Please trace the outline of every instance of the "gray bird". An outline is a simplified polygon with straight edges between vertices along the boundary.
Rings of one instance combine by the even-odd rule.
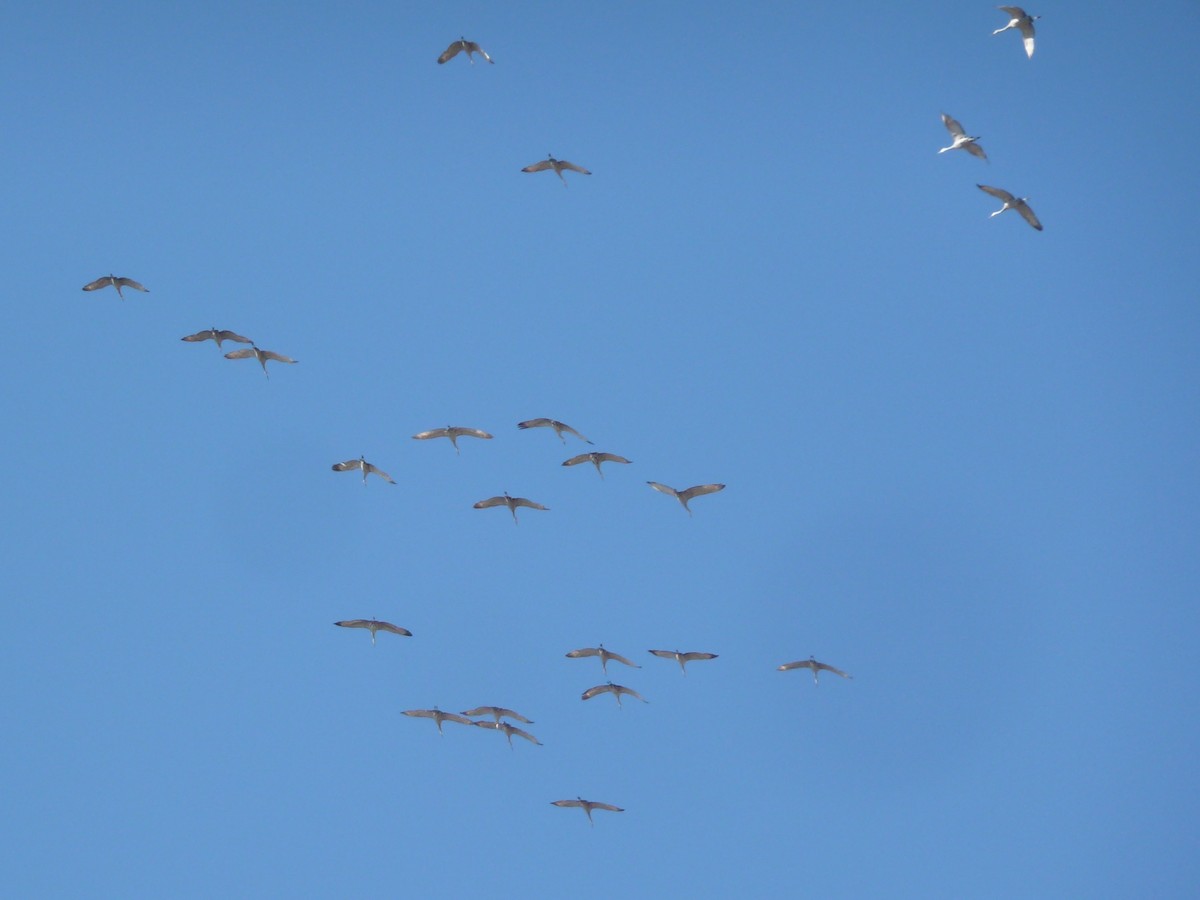
[[[411,631],[387,622],[374,619],[355,619],[334,622],[334,625],[349,628],[364,628],[370,631],[372,644],[374,645],[377,631],[389,632],[402,636],[412,636]]]
[[[547,418],[536,418],[518,423],[518,428],[523,430],[540,427],[548,427],[553,428],[556,434],[565,445],[564,431],[575,436],[589,444],[594,443],[586,438],[574,428],[559,421]]]
[[[442,711],[435,706],[434,709],[407,710],[402,713],[407,716],[431,718],[435,721],[438,730],[440,734],[445,734],[442,730],[442,724],[445,720],[467,725],[474,724],[471,719],[461,715]]]
[[[438,65],[444,64],[462,51],[466,51],[469,61],[473,66],[473,54],[478,53],[488,62],[494,64],[494,60],[474,41],[467,41],[463,36],[460,40],[452,42],[437,60]]]
[[[225,354],[225,358],[233,360],[254,358],[258,360],[265,374],[269,377],[266,364],[269,359],[289,364],[294,364],[298,361],[273,351],[263,350],[252,344],[251,348],[232,351]]]
[[[1018,198],[1007,191],[999,188],[977,184],[979,189],[1002,201],[1004,205],[989,217],[994,217],[1010,209],[1017,211],[1032,227],[1039,231],[1043,231],[1043,226],[1027,203],[1028,198]]]
[[[957,149],[963,149],[975,156],[987,161],[986,153],[977,142],[979,138],[966,135],[965,131],[959,122],[949,115],[942,113],[941,118],[944,125],[954,138],[950,146],[939,149],[938,154]]]
[[[583,648],[571,651],[565,654],[566,658],[577,659],[598,656],[602,664],[602,669],[605,673],[608,660],[615,660],[631,667],[638,668],[642,667],[621,655],[605,649],[601,643],[597,648]]]
[[[616,812],[624,812],[624,809],[610,804],[594,801],[585,800],[580,797],[574,800],[563,800],[553,801],[551,805],[564,808],[570,808],[577,807],[583,809],[587,815],[590,824],[594,827],[594,822],[591,814],[593,810],[597,809]]]
[[[458,437],[466,436],[488,440],[492,439],[493,435],[478,429],[454,426],[448,426],[422,432],[411,436],[416,440],[427,440],[445,437],[449,439],[458,454],[459,451],[457,441]]]
[[[83,286],[82,290],[87,292],[98,290],[110,286],[114,287],[123,301],[122,287],[129,287],[142,292],[150,292],[143,285],[129,278],[123,277],[119,277],[111,275],[99,278]]]
[[[499,506],[506,506],[510,511],[515,523],[519,524],[516,513],[517,507],[526,507],[537,510],[548,511],[548,507],[521,497],[512,497],[506,492],[501,496],[495,496],[478,502],[473,505],[473,509],[484,509]]]
[[[797,661],[783,664],[778,667],[776,671],[786,671],[799,668],[808,668],[812,670],[814,679],[814,683],[819,685],[819,674],[821,670],[829,671],[844,678],[853,678],[853,676],[830,665],[815,660],[815,658],[810,656],[808,660]]]
[[[686,676],[686,663],[690,661],[701,660],[708,660],[717,658],[717,654],[693,651],[681,653],[680,651],[654,650],[649,650],[648,652],[659,657],[669,659],[675,659],[679,664],[684,675]]]
[[[526,724],[533,724],[533,720],[531,720],[510,709],[493,706],[482,706],[462,712],[462,715],[474,717],[485,716],[492,716],[495,722],[500,722],[501,718],[511,718]]]
[[[601,463],[606,462],[613,462],[621,464],[630,464],[631,461],[623,457],[611,453],[603,452],[590,452],[578,455],[563,462],[561,466],[573,466],[589,461],[594,464],[595,468],[602,478],[604,477],[601,467]]]
[[[524,167],[521,171],[527,173],[533,173],[552,169],[558,176],[565,186],[567,186],[566,180],[562,173],[564,169],[574,171],[586,175],[592,174],[589,170],[565,160],[557,160],[551,154],[547,159]]]
[[[370,463],[360,456],[359,460],[349,460],[333,464],[332,470],[338,472],[361,470],[363,484],[366,484],[368,474],[376,474],[392,485],[396,483],[387,473]]]
[[[621,694],[628,694],[640,700],[644,703],[650,703],[641,696],[638,692],[623,685],[615,684],[610,681],[603,685],[598,685],[588,689],[582,693],[581,699],[585,701],[604,693],[612,693],[615,697],[620,708],[622,706],[621,699]]]
[[[517,727],[506,722],[476,721],[473,724],[480,727],[501,731],[506,735],[511,749],[513,746],[511,738],[514,734],[542,747],[542,743],[536,739],[533,735]]]
[[[251,339],[245,337],[228,330],[219,330],[214,327],[181,338],[182,341],[189,342],[200,342],[212,339],[217,345],[220,348],[223,341],[227,340],[242,343],[254,343]]]
[[[1022,8],[1011,6],[999,6],[997,8],[1007,13],[1011,18],[1010,22],[1003,27],[994,31],[993,35],[999,34],[1010,29],[1019,29],[1022,35],[1024,47],[1028,58],[1031,58],[1034,52],[1034,40],[1035,30],[1033,22],[1041,16],[1029,16]]]
[[[664,484],[648,481],[647,484],[658,491],[674,497],[679,500],[690,516],[692,512],[687,504],[690,500],[698,496],[719,492],[725,488],[725,484],[711,484],[697,485],[682,491],[678,491]]]

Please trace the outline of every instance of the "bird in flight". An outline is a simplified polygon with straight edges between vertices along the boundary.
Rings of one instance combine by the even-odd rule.
[[[245,337],[228,330],[219,330],[214,327],[181,338],[181,340],[187,342],[200,342],[211,339],[216,342],[217,346],[220,348],[223,341],[227,340],[242,343],[254,343],[251,339]]]
[[[819,674],[821,670],[829,671],[844,678],[853,678],[853,676],[832,666],[815,660],[815,658],[810,656],[808,660],[797,661],[783,664],[778,667],[776,671],[786,671],[799,668],[808,668],[812,670],[814,679],[814,683],[819,685]]]
[[[119,277],[111,275],[99,278],[83,286],[82,290],[90,292],[110,286],[114,286],[123,301],[122,287],[129,287],[142,292],[150,292],[143,285],[129,278],[123,277]]]
[[[255,358],[259,361],[265,374],[269,377],[266,364],[268,359],[290,364],[298,363],[295,359],[267,350],[262,350],[252,344],[251,348],[237,350],[226,353],[225,358],[233,360]]]
[[[939,149],[938,154],[952,150],[963,149],[977,157],[987,161],[986,153],[978,143],[979,137],[967,136],[960,123],[949,115],[942,113],[941,118],[944,125],[954,138],[950,146]]]
[[[1019,29],[1022,35],[1024,47],[1028,58],[1031,58],[1034,52],[1034,42],[1035,30],[1033,22],[1041,16],[1029,16],[1021,7],[1007,6],[996,7],[1011,17],[1010,22],[1003,27],[994,31],[993,36],[1010,29]]]
[[[571,651],[565,654],[566,658],[577,659],[598,656],[602,664],[602,669],[605,673],[608,660],[615,660],[628,666],[636,668],[642,667],[621,655],[605,649],[601,643],[597,648],[583,648]]]
[[[597,809],[616,812],[624,812],[624,809],[613,805],[601,802],[584,800],[580,797],[574,800],[563,800],[553,801],[551,805],[564,808],[578,807],[584,810],[588,818],[590,824],[594,827],[594,822],[591,814],[593,810]]]
[[[388,622],[372,619],[355,619],[334,622],[336,626],[351,628],[364,628],[370,631],[372,644],[375,645],[376,634],[379,630],[403,636],[413,636],[409,630],[392,624]]]
[[[413,439],[420,440],[426,440],[447,437],[458,453],[460,451],[457,442],[458,437],[466,436],[488,440],[492,439],[493,435],[478,429],[454,426],[447,426],[426,431],[413,435]]]
[[[537,510],[548,511],[549,508],[543,505],[521,497],[512,497],[506,492],[501,496],[496,496],[477,502],[472,507],[476,509],[484,509],[499,506],[507,506],[512,514],[515,523],[519,524],[516,513],[517,507],[526,507]]]
[[[485,716],[492,716],[495,722],[500,722],[501,718],[511,718],[526,724],[533,724],[533,720],[531,720],[510,709],[493,706],[483,706],[462,712],[462,715],[474,717]]]
[[[675,659],[679,664],[684,675],[686,676],[686,663],[690,661],[701,660],[708,660],[717,658],[717,654],[693,651],[682,653],[678,651],[658,650],[649,650],[648,652],[659,657],[669,659]]]
[[[615,697],[620,708],[622,706],[621,699],[621,694],[628,694],[640,700],[644,703],[650,703],[644,698],[638,692],[623,685],[615,684],[610,681],[603,685],[598,685],[588,689],[582,693],[581,699],[585,701],[590,699],[603,693],[612,693]]]
[[[678,491],[664,484],[648,481],[647,484],[658,491],[674,497],[679,500],[690,516],[692,512],[688,504],[690,500],[698,496],[719,492],[725,488],[725,484],[713,484],[697,485],[682,491]]]
[[[589,444],[594,444],[572,427],[559,421],[547,418],[536,418],[518,423],[518,428],[522,430],[539,427],[549,427],[553,428],[556,434],[565,445],[564,431],[575,436]]]
[[[989,217],[994,217],[1010,209],[1016,210],[1035,230],[1042,231],[1043,227],[1037,217],[1027,203],[1027,198],[1018,198],[1007,191],[999,188],[977,184],[979,189],[1002,201],[1004,205],[998,210],[992,213]]]
[[[521,171],[527,173],[533,173],[552,169],[558,176],[565,186],[567,186],[566,180],[562,173],[564,169],[574,171],[586,175],[592,174],[589,170],[565,160],[557,160],[551,154],[547,159],[524,167]]]
[[[438,730],[440,734],[445,734],[442,730],[442,723],[446,720],[458,723],[468,725],[474,724],[472,720],[456,713],[444,712],[439,709],[436,706],[432,709],[407,710],[402,713],[407,716],[416,717],[432,718],[435,722]]]
[[[574,466],[585,462],[589,462],[593,463],[601,478],[604,478],[601,468],[601,463],[606,462],[613,462],[623,464],[631,464],[630,460],[615,454],[604,452],[591,452],[578,455],[563,462],[561,466]]]
[[[390,484],[397,484],[387,473],[370,463],[360,456],[359,460],[349,460],[333,464],[332,470],[338,472],[361,470],[363,483],[365,485],[367,481],[367,474],[375,474],[381,477]]]
[[[506,735],[510,748],[514,746],[511,739],[514,734],[524,738],[537,745],[542,747],[542,742],[538,741],[532,734],[506,722],[493,721],[475,721],[473,724],[480,727],[501,731]]]
[[[473,66],[473,54],[478,53],[489,63],[495,64],[493,59],[474,41],[467,41],[463,36],[460,40],[452,42],[437,60],[438,65],[444,64],[462,51],[466,51],[469,61]]]

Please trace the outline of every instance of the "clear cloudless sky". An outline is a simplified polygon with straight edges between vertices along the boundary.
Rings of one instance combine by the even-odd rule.
[[[1032,60],[993,3],[141,3],[9,4],[0,59],[7,313],[3,374],[3,592],[0,882],[9,896],[480,896],[1183,897],[1200,890],[1196,697],[1200,523],[1198,141],[1200,5],[1045,2]],[[544,747],[471,728],[401,716],[403,709],[486,705],[522,711]],[[300,361],[262,369],[179,337],[215,325]],[[606,679],[597,660],[563,656],[599,642],[642,665],[608,672],[651,702],[579,696]],[[587,445],[515,423],[557,417],[633,465],[561,467]],[[948,152],[942,111],[981,137],[991,162]],[[686,512],[645,482],[728,484]],[[1028,196],[1046,231],[998,208],[976,182]],[[494,441],[414,442],[411,434],[452,423],[491,431]],[[383,618],[414,631],[411,639],[332,627],[351,617]],[[496,63],[434,60],[460,34],[480,43]],[[548,512],[471,509],[503,490],[547,504]],[[854,674],[852,681],[775,668],[812,655]],[[79,290],[108,272],[141,280],[151,293]],[[593,170],[590,175],[519,172],[550,153]],[[549,803],[579,795],[625,807],[594,818]],[[329,470],[363,454],[399,484]],[[650,647],[719,653],[681,671]]]

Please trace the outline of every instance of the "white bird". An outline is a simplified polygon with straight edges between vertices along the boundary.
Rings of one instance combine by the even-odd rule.
[[[1016,210],[1032,227],[1039,231],[1043,231],[1043,226],[1027,203],[1028,198],[1018,198],[1007,191],[999,188],[978,184],[977,188],[1004,202],[1002,208],[989,216],[994,217],[1010,209]]]
[[[547,159],[524,167],[521,171],[527,173],[533,173],[552,169],[567,187],[567,183],[562,173],[564,169],[574,171],[586,175],[592,174],[589,170],[565,160],[557,160],[551,154]]]
[[[458,437],[467,436],[482,439],[492,439],[493,435],[478,429],[454,426],[448,426],[422,432],[411,436],[416,440],[426,440],[447,437],[458,453],[460,451],[457,442]]]
[[[621,698],[621,694],[628,694],[640,700],[644,703],[650,703],[636,691],[625,686],[613,683],[610,681],[603,685],[598,685],[588,689],[582,693],[581,699],[585,701],[590,699],[603,693],[612,693],[616,699],[619,707],[622,707]]]
[[[598,656],[602,663],[602,669],[605,673],[608,660],[615,660],[631,667],[638,668],[642,667],[621,655],[605,649],[601,643],[597,648],[583,648],[571,651],[565,654],[566,658],[577,659]]]
[[[542,742],[538,741],[533,735],[517,727],[506,722],[476,721],[472,724],[481,727],[501,731],[506,735],[510,748],[513,747],[511,737],[515,734],[520,737],[524,738],[537,745],[542,747]]]
[[[474,717],[485,716],[492,716],[497,723],[504,717],[511,718],[526,724],[533,724],[533,720],[531,720],[510,709],[493,706],[482,706],[462,712],[462,715]]]
[[[255,358],[259,361],[265,373],[269,379],[266,363],[269,359],[294,365],[298,361],[273,351],[263,350],[252,344],[251,348],[232,351],[225,354],[225,358],[233,360]]]
[[[214,340],[219,348],[220,348],[223,341],[228,340],[241,343],[254,343],[251,339],[245,337],[228,330],[219,330],[214,327],[181,338],[182,341],[189,342],[201,342],[209,339]]]
[[[129,287],[142,292],[150,292],[143,285],[129,278],[123,277],[119,277],[111,275],[99,278],[83,286],[82,291],[94,291],[110,286],[114,286],[123,301],[122,287]]]
[[[565,445],[564,431],[575,436],[589,444],[595,443],[586,438],[574,428],[559,421],[547,418],[536,418],[518,423],[518,428],[522,430],[539,427],[549,427],[553,428],[556,434]]]
[[[387,473],[360,457],[358,460],[349,460],[333,464],[332,471],[342,472],[356,470],[361,470],[363,483],[366,484],[368,474],[375,474],[381,477],[390,484],[397,484]]]
[[[1033,22],[1041,16],[1029,16],[1022,8],[1011,6],[999,6],[997,8],[1007,13],[1011,18],[1010,22],[1003,27],[994,31],[993,36],[1010,29],[1019,29],[1023,38],[1023,42],[1027,57],[1031,58],[1034,52],[1034,40],[1035,30]]]
[[[647,484],[658,491],[674,497],[679,500],[690,516],[692,512],[687,503],[695,497],[721,491],[725,488],[726,484],[711,484],[697,485],[682,491],[678,491],[664,484],[648,481]]]
[[[613,462],[623,464],[631,464],[630,460],[615,454],[604,452],[590,452],[578,455],[563,462],[561,466],[574,466],[584,462],[592,462],[602,479],[604,477],[601,468],[601,463],[606,462]]]
[[[516,513],[517,507],[526,507],[537,510],[548,511],[548,507],[521,497],[512,497],[506,492],[501,496],[495,496],[478,502],[473,505],[473,509],[484,509],[499,506],[505,506],[510,509],[515,523],[519,524]]]
[[[351,628],[364,628],[370,631],[372,643],[374,646],[377,631],[389,632],[402,636],[413,636],[409,630],[392,624],[388,622],[372,619],[355,619],[334,622],[336,626]]]
[[[474,41],[467,41],[463,36],[460,40],[452,42],[446,50],[437,59],[437,64],[444,64],[462,51],[466,51],[470,62],[473,66],[473,54],[478,53],[488,62],[494,64],[494,60]]]
[[[579,807],[583,809],[587,815],[590,824],[594,827],[594,822],[591,814],[594,809],[606,810],[616,812],[624,812],[624,809],[610,804],[594,801],[584,800],[580,797],[574,800],[563,800],[553,801],[552,804],[558,807],[567,808]]]
[[[702,652],[691,651],[682,653],[678,651],[658,650],[649,650],[648,652],[659,657],[669,659],[675,659],[679,664],[685,676],[686,674],[686,663],[690,661],[699,660],[708,660],[717,658],[717,654]]]
[[[470,719],[458,714],[440,711],[436,706],[432,709],[407,710],[402,713],[407,716],[431,718],[435,721],[438,730],[440,734],[445,734],[442,730],[442,723],[446,720],[467,725],[475,724]]]
[[[983,149],[977,142],[980,138],[967,135],[959,122],[949,115],[942,113],[941,118],[943,123],[953,137],[952,145],[939,149],[938,154],[957,149],[963,149],[975,156],[987,161],[987,156]]]
[[[783,664],[778,667],[776,671],[786,671],[799,668],[808,668],[812,670],[814,679],[814,683],[819,685],[819,673],[822,669],[828,671],[845,678],[853,678],[853,676],[830,665],[816,661],[811,655],[808,660],[798,661]]]

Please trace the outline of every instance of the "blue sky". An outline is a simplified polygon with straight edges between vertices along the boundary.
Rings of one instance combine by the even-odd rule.
[[[1,880],[19,896],[309,896],[602,895],[1184,897],[1198,888],[1195,667],[1198,511],[1196,166],[1200,9],[1194,3],[1045,5],[1032,61],[993,5],[950,2],[864,7],[697,4],[203,4],[182,9],[118,2],[6,9],[3,79],[10,340],[5,354],[4,568],[10,620],[0,652],[7,716],[0,780],[10,834],[0,850]],[[400,715],[433,704],[452,711],[493,703],[525,712],[542,746]],[[300,360],[271,373],[178,338],[213,325]],[[612,674],[650,704],[578,699],[603,678],[598,662],[563,655],[600,641],[644,666]],[[564,420],[633,466],[562,468],[584,445],[515,425],[537,415]],[[978,190],[979,181],[1027,196],[1046,228],[1039,234]],[[686,513],[644,482],[728,484]],[[979,136],[991,160],[945,153],[944,110]],[[414,442],[412,433],[451,423],[487,429],[493,442]],[[545,503],[551,512],[473,511],[474,501],[506,491]],[[459,34],[481,43],[497,64],[433,61]],[[413,630],[412,639],[333,628],[333,620],[376,616]],[[853,682],[774,669],[810,654],[854,673]],[[331,473],[331,463],[365,454],[400,485]],[[548,152],[592,169],[591,176],[519,173]],[[109,271],[144,282],[150,294],[79,291]],[[586,819],[549,801],[579,795],[626,808]],[[649,647],[720,653],[681,673]]]

